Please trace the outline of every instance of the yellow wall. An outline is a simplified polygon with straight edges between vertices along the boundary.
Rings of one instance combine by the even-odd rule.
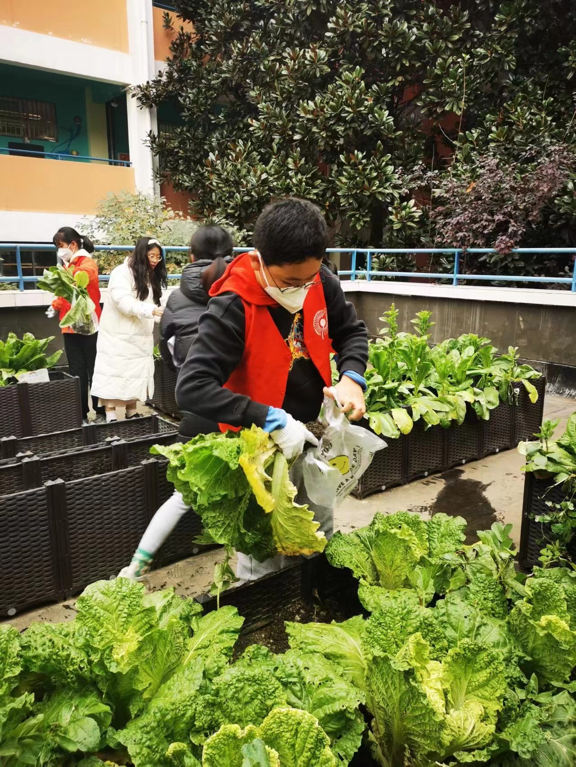
[[[106,122],[106,104],[94,103],[92,99],[92,89],[88,85],[85,90],[86,96],[86,106],[87,124],[89,147],[89,154],[91,157],[104,158],[108,157],[107,123]]]
[[[50,159],[4,155],[0,155],[0,178],[4,179],[0,187],[0,210],[5,211],[50,212],[83,214],[94,214],[97,203],[111,192],[116,193],[123,191],[135,192],[134,168],[76,161],[61,161]]]
[[[194,29],[193,25],[178,18],[175,13],[169,12],[173,22],[174,32],[172,32],[163,28],[163,18],[164,10],[155,6],[153,6],[154,52],[155,60],[159,61],[163,61],[170,57],[170,45],[180,27],[183,26],[185,30],[190,31]]]
[[[128,34],[126,0],[0,0],[0,25],[13,26],[21,29],[127,53],[129,49],[128,44]]]

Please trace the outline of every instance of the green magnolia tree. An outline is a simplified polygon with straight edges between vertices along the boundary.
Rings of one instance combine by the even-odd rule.
[[[178,15],[194,23],[195,32],[178,31],[166,69],[138,92],[142,105],[149,108],[169,99],[178,104],[183,122],[173,136],[151,136],[153,149],[162,156],[162,167],[176,188],[192,192],[199,215],[221,215],[248,232],[264,204],[277,196],[296,195],[318,202],[341,243],[387,246],[430,244],[436,240],[436,219],[428,213],[435,194],[422,170],[431,170],[443,177],[453,173],[452,158],[461,166],[474,165],[483,153],[495,152],[519,164],[529,148],[572,143],[576,62],[576,10],[572,0],[459,0],[201,0],[174,0]],[[565,187],[553,190],[550,204],[566,195]],[[470,185],[469,173],[459,172],[463,184]]]

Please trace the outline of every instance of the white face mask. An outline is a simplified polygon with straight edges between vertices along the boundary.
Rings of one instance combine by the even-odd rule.
[[[264,290],[269,295],[281,306],[293,315],[302,309],[309,289],[311,285],[306,286],[281,289],[276,286],[270,286],[265,272],[263,260],[258,252],[258,256],[261,266],[261,272],[265,285]]]
[[[57,254],[57,258],[62,262],[67,263],[71,260],[74,254],[72,252],[69,248],[58,248]]]

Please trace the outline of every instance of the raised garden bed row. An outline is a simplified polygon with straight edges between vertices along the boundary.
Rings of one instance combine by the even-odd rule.
[[[356,497],[361,498],[433,473],[444,471],[457,465],[480,459],[488,455],[513,448],[521,441],[531,439],[542,423],[546,381],[543,377],[534,381],[539,394],[538,402],[532,404],[525,389],[521,388],[517,405],[501,404],[490,413],[489,421],[480,420],[470,407],[464,423],[459,426],[453,422],[447,430],[437,425],[426,430],[421,420],[416,423],[409,435],[402,435],[397,439],[386,439],[387,447],[376,453],[371,465],[361,479],[354,493]]]
[[[81,396],[79,379],[58,371],[49,371],[50,382],[32,384],[22,383],[0,387],[0,437],[12,437],[19,438],[46,433],[56,430],[79,428],[82,424]]]
[[[68,455],[68,480],[50,480],[40,487],[0,496],[0,521],[2,528],[0,539],[0,616],[4,617],[43,603],[64,599],[83,590],[89,583],[114,576],[128,563],[148,523],[159,507],[173,493],[173,486],[166,478],[166,461],[149,458],[125,469],[101,471],[112,464],[127,460],[130,445],[126,443],[87,451],[79,461]],[[201,520],[191,511],[183,518],[155,561],[156,565],[164,565],[199,552],[202,548],[192,542],[201,530]],[[53,458],[33,460],[34,468],[26,469],[28,478],[47,471],[49,466],[56,466]],[[81,475],[74,479],[74,467]],[[90,472],[92,476],[82,476],[82,472]]]
[[[0,438],[0,458],[5,462],[14,462],[31,454],[41,456],[49,454],[72,451],[99,444],[112,440],[116,441],[120,439],[131,440],[150,435],[176,434],[178,426],[155,415],[140,418],[101,424],[91,424],[77,428],[55,431],[31,437],[18,438],[14,436]]]

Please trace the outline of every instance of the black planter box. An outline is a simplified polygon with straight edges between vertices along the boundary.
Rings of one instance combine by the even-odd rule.
[[[415,480],[505,450],[515,448],[520,441],[531,439],[542,423],[546,382],[543,377],[533,382],[539,393],[538,401],[532,404],[522,383],[516,404],[500,403],[491,413],[488,422],[479,419],[472,407],[468,406],[466,418],[460,427],[453,422],[447,430],[438,425],[426,429],[422,419],[415,423],[411,432],[396,439],[384,438],[388,446],[375,454],[371,465],[360,480],[352,495],[360,499],[394,486]],[[365,420],[361,425],[369,428]]]
[[[522,567],[528,569],[540,565],[539,558],[542,549],[546,544],[549,533],[549,526],[541,522],[537,522],[534,517],[552,512],[546,502],[558,504],[565,500],[565,494],[561,485],[555,485],[553,478],[539,478],[533,473],[526,473],[524,489],[519,560]],[[576,540],[573,540],[568,548],[568,552],[576,562]]]
[[[5,461],[16,461],[19,454],[32,454],[40,456],[49,454],[76,451],[85,447],[103,443],[107,441],[128,440],[133,440],[153,434],[173,434],[176,442],[177,429],[176,425],[157,416],[153,415],[145,417],[102,424],[92,424],[74,429],[70,429],[23,438],[9,437],[0,439],[0,458]]]
[[[42,457],[34,455],[25,455],[21,461],[9,463],[0,466],[0,496],[16,493],[41,487],[47,482],[59,479],[68,482],[124,469],[138,464],[151,457],[150,452],[151,447],[156,444],[173,444],[177,435],[173,433],[161,433],[133,439],[129,441],[108,439],[104,442],[75,451],[47,454]]]
[[[2,527],[0,542],[0,618],[8,617],[22,610],[77,594],[93,581],[114,577],[129,562],[150,520],[157,510],[172,495],[173,487],[166,479],[166,461],[149,458],[138,465],[66,481],[61,479],[49,480],[42,487],[0,496],[0,516]],[[165,564],[209,548],[194,544],[192,538],[201,532],[201,521],[193,511],[189,511],[156,559],[156,564]],[[112,447],[93,449],[89,458],[83,457],[85,470],[90,460],[103,469],[106,459],[118,460],[127,445],[121,443]],[[36,459],[37,468],[45,460],[48,467],[53,459]]]
[[[79,379],[62,372],[49,371],[50,382],[41,383],[19,383],[0,388],[0,437],[14,437],[18,438],[47,433],[57,429],[62,430],[79,428],[82,424],[80,385]]]
[[[403,484],[407,481],[405,473],[405,443],[403,439],[388,439],[384,440],[387,446],[382,450],[376,452],[370,465],[360,479],[352,494],[356,497],[362,499],[372,494],[384,491],[388,488]]]
[[[154,396],[146,403],[156,409],[175,418],[180,418],[180,412],[176,401],[175,392],[177,380],[177,373],[169,368],[162,359],[155,359],[154,384]]]
[[[229,605],[235,606],[244,618],[242,633],[246,634],[270,624],[281,615],[286,606],[303,602],[309,603],[312,599],[309,564],[305,558],[297,558],[295,564],[257,580],[228,589],[220,594],[220,606]],[[216,596],[203,594],[196,598],[207,613],[218,608]]]
[[[453,422],[445,432],[445,465],[446,469],[480,459],[483,453],[482,436],[482,430],[480,420],[473,409],[469,407],[464,421],[460,426]]]

